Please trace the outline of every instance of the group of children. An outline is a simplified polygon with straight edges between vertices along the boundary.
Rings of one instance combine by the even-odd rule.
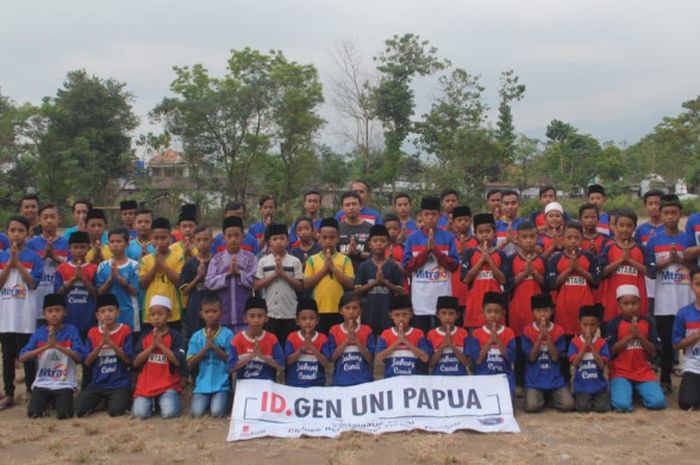
[[[122,203],[121,225],[108,230],[105,213],[82,200],[72,205],[76,226],[59,237],[59,214],[56,205],[36,206],[36,217],[11,216],[0,254],[0,322],[5,390],[0,409],[14,405],[15,358],[24,363],[30,417],[42,416],[52,404],[59,418],[88,415],[105,403],[109,414],[148,418],[157,410],[163,418],[180,415],[182,389],[192,380],[191,415],[225,416],[230,409],[234,379],[271,379],[297,386],[347,386],[371,381],[382,364],[384,377],[421,374],[453,376],[506,373],[513,395],[523,395],[525,412],[538,412],[548,404],[561,411],[630,411],[635,391],[649,409],[665,408],[676,350],[684,353],[678,405],[685,409],[700,407],[700,268],[690,266],[700,254],[699,218],[690,217],[686,232],[678,229],[681,205],[677,197],[652,190],[644,198],[651,222],[638,226],[634,211],[604,212],[604,189],[591,185],[587,203],[578,210],[579,221],[572,221],[549,186],[540,190],[543,209],[526,220],[519,217],[519,194],[508,190],[488,193],[489,213],[472,214],[453,189],[422,200],[416,221],[411,218],[411,197],[401,193],[394,198],[394,213],[382,217],[367,206],[369,187],[357,180],[342,197],[342,210],[333,218],[319,218],[321,194],[312,190],[303,196],[304,215],[289,228],[273,221],[277,204],[271,196],[260,199],[262,222],[244,228],[245,205],[233,201],[226,206],[220,235],[198,222],[197,206],[183,205],[176,228],[129,200]],[[651,362],[658,358],[661,372],[660,384]],[[78,363],[83,365],[80,386],[75,373]]]

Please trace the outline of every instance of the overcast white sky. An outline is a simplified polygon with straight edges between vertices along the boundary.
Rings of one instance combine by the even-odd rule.
[[[330,53],[339,39],[353,39],[369,64],[385,39],[396,33],[415,32],[438,47],[441,55],[473,74],[481,74],[489,105],[496,107],[498,77],[501,70],[513,68],[527,86],[526,98],[514,107],[516,130],[543,139],[545,126],[553,118],[563,119],[602,140],[634,142],[652,129],[662,116],[678,114],[681,103],[700,94],[700,78],[700,2],[691,0],[673,1],[600,1],[538,0],[442,1],[336,0],[172,1],[158,0],[70,1],[3,0],[0,4],[0,92],[18,102],[39,102],[43,96],[55,94],[67,71],[81,67],[101,77],[113,77],[128,84],[128,89],[137,97],[134,106],[147,129],[147,112],[166,95],[173,77],[172,66],[202,63],[214,74],[223,74],[229,51],[247,46],[263,50],[282,49],[289,59],[317,65],[324,85],[335,70]],[[417,83],[418,112],[426,110],[437,91],[433,81]],[[322,136],[325,141],[337,145],[329,125]],[[332,112],[326,106],[324,116],[332,119]],[[326,101],[330,101],[330,89],[325,85]]]

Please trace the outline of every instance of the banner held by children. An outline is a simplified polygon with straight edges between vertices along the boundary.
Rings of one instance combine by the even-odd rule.
[[[401,376],[348,387],[322,387],[298,388],[282,385],[266,380],[241,380],[237,384],[228,437],[228,441],[252,439],[266,436],[281,437],[335,437],[346,431],[357,431],[376,434],[417,429],[433,432],[450,433],[457,430],[467,429],[483,432],[521,432],[514,417],[508,381],[505,375],[486,376],[451,377],[435,376]]]

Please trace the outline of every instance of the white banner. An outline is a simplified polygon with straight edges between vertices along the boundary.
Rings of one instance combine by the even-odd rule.
[[[280,437],[299,437],[303,435],[315,437],[335,437],[346,431],[358,431],[375,434],[418,429],[433,432],[450,433],[457,430],[469,429],[481,432],[521,432],[514,416],[507,375],[487,376],[401,376],[348,387],[327,387],[297,388],[262,380],[242,380],[237,383],[228,436],[228,441],[244,440],[267,436]]]

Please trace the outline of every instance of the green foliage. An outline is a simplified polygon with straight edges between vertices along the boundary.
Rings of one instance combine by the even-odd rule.
[[[79,193],[98,204],[113,200],[119,187],[115,182],[118,178],[129,174],[131,167],[131,140],[130,133],[139,123],[130,106],[134,96],[124,90],[126,84],[110,79],[105,80],[89,74],[84,70],[70,71],[63,85],[54,98],[45,98],[38,116],[45,129],[39,138],[37,166],[38,186],[43,199],[63,203],[72,195]]]
[[[511,106],[512,102],[516,102],[522,100],[526,89],[525,85],[519,83],[519,78],[512,69],[501,73],[499,95],[500,100],[498,112],[498,117],[496,133],[496,137],[501,145],[503,152],[501,167],[502,169],[513,159],[513,146],[516,138]]]

